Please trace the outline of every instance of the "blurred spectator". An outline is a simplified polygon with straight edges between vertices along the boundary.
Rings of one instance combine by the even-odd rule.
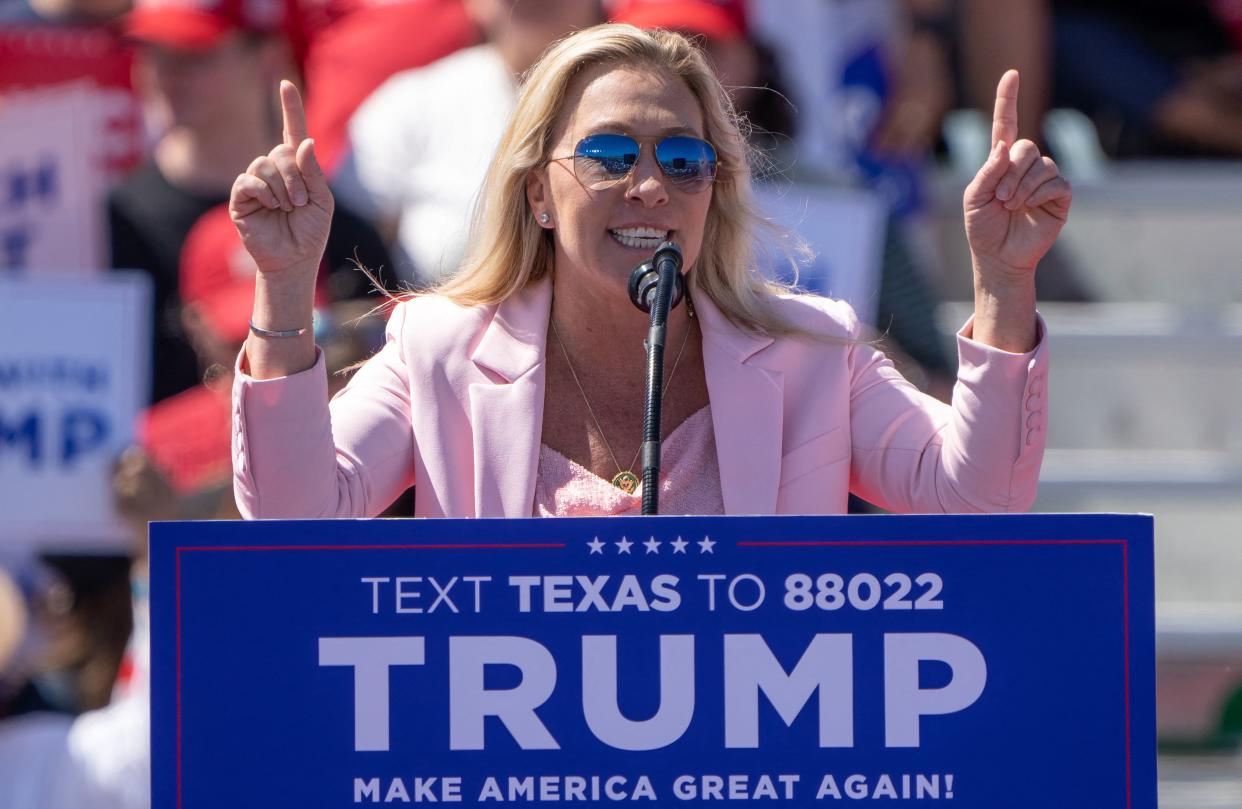
[[[23,26],[49,24],[57,25],[90,26],[112,21],[130,9],[130,0],[0,0],[0,25],[18,25]]]
[[[1242,0],[1209,0],[1217,18],[1230,34],[1236,51],[1242,52]]]
[[[1019,106],[1020,137],[1043,144],[1043,121],[1052,99],[1052,12],[1049,0],[1009,0],[1004,4],[989,0],[917,0],[921,4],[940,5],[939,14],[928,8],[912,10],[912,37],[939,38],[957,69],[957,86],[961,95],[960,106],[978,109],[977,130],[973,138],[952,144],[957,149],[974,144],[979,153],[955,155],[954,161],[971,166],[986,153],[991,138],[987,127],[993,108],[997,78],[1010,68],[1019,70],[1022,79]],[[1066,250],[1056,245],[1042,260],[1036,279],[1038,297],[1044,301],[1088,302],[1096,297],[1075,268]],[[1070,154],[1052,154],[1064,165],[1082,165],[1083,157]],[[1081,150],[1073,140],[1062,139],[1056,146]]]
[[[0,578],[17,585],[16,593],[0,583],[0,624],[7,618],[16,622],[0,632],[4,636],[15,630],[18,643],[0,663],[0,718],[35,713],[76,714],[108,704],[130,627],[129,602],[127,578],[128,559],[120,556],[47,555],[14,560],[0,566]],[[20,609],[14,611],[11,596],[20,595]]]
[[[741,0],[614,0],[609,5],[611,20],[644,28],[664,28],[697,38],[722,83],[729,91],[735,105],[748,119],[751,141],[758,148],[767,152],[775,151],[786,145],[794,130],[795,105],[788,98],[775,53],[764,42],[752,36],[747,16],[746,3]]]
[[[418,284],[431,283],[454,270],[463,254],[473,202],[515,99],[517,79],[553,41],[571,31],[600,22],[601,12],[596,0],[464,0],[467,12],[483,32],[487,43],[458,52],[424,68],[406,71],[389,79],[358,110],[349,125],[349,148],[335,180],[339,197],[380,224],[381,231],[401,247],[413,266],[399,268],[399,275]]]
[[[149,788],[147,699],[110,703],[135,615],[131,612],[130,559],[118,556],[45,556],[0,566],[0,805],[7,809],[67,809],[90,806],[94,809],[145,809],[149,804]],[[131,665],[127,670],[145,682],[145,667],[138,673]]]
[[[886,93],[888,74],[880,63],[882,38],[899,19],[896,7],[871,2],[834,39],[824,33],[835,29],[828,23],[851,19],[844,9],[828,10],[792,0],[752,5],[770,37],[781,36],[775,52],[785,57],[783,70],[778,71],[751,20],[744,0],[619,0],[610,13],[614,21],[673,30],[699,37],[740,111],[753,119],[758,114],[756,145],[762,148],[782,143],[764,135],[773,127],[784,130],[797,126],[793,157],[788,158],[795,179],[829,180],[841,184],[876,184],[886,191],[894,216],[914,213],[920,203],[915,167],[925,158],[939,119],[926,132],[888,127],[876,95]],[[875,320],[896,345],[888,347],[903,363],[903,370],[924,387],[943,397],[948,394],[952,363],[941,342],[933,315],[937,299],[900,229],[892,221],[886,230]],[[793,76],[792,98],[785,99],[779,76],[789,72],[813,69],[817,78]],[[823,83],[829,69],[841,71],[841,86],[833,90]],[[836,128],[836,143],[825,142],[829,120]],[[883,149],[872,145],[877,132],[887,132]],[[919,76],[918,87],[926,87],[935,77]],[[813,39],[818,49],[796,54],[792,48],[809,48]],[[839,127],[844,120],[859,128],[850,132]],[[786,115],[791,106],[801,111],[796,120]],[[937,117],[948,101],[935,101]]]
[[[951,1],[943,16],[934,16],[920,24],[916,16],[914,30],[941,37],[949,48],[955,43],[963,106],[975,107],[991,119],[998,77],[1010,68],[1020,70],[1021,80],[1018,115],[1021,128],[1020,136],[1040,143],[1042,134],[1041,125],[1051,99],[1052,67],[1052,16],[1048,0],[1007,0],[1003,4],[991,0],[956,0],[956,14]]]
[[[276,91],[279,79],[292,74],[287,44],[281,34],[281,5],[273,0],[215,0],[215,4],[193,4],[193,0],[156,0],[138,7],[125,22],[128,36],[138,43],[134,83],[159,134],[151,164],[135,173],[109,197],[112,267],[141,269],[151,275],[154,282],[153,402],[194,387],[201,377],[181,320],[177,282],[180,251],[191,226],[207,211],[226,202],[235,177],[246,169],[255,154],[263,154],[281,137]],[[385,246],[370,226],[338,204],[325,260],[327,295],[336,298],[367,294],[370,282],[352,270],[353,258],[376,270],[390,264]]]
[[[34,709],[46,707],[47,702],[28,691],[28,663],[22,659],[31,645],[28,640],[32,609],[27,591],[31,588],[20,585],[16,572],[23,564],[23,560],[15,558],[0,559],[0,719]]]
[[[910,276],[913,285],[931,283],[945,274],[939,264],[939,243],[925,188],[932,150],[936,147],[944,112],[956,103],[959,85],[969,101],[991,105],[999,75],[1012,66],[1022,70],[1021,136],[1039,141],[1039,124],[1047,104],[1049,0],[876,0],[822,3],[817,0],[751,0],[755,32],[774,41],[797,108],[797,170],[803,175],[862,183],[885,197],[893,215],[885,256],[886,312],[897,311],[892,298],[928,300],[925,295],[897,280],[911,269],[923,277]],[[1064,251],[1052,251],[1036,276],[1042,300],[1088,300],[1092,297],[1065,260]],[[913,334],[899,335],[916,321],[909,318],[879,316],[876,321],[917,357],[927,347],[921,363],[937,368],[945,349],[931,346],[932,312],[927,308]]]
[[[877,0],[825,3],[818,0],[750,0],[753,36],[768,40],[776,51],[796,109],[798,171],[805,175],[865,185],[881,193],[902,225],[926,212],[924,172],[938,141],[942,119],[957,100],[955,72],[960,31],[988,31],[978,44],[963,48],[975,55],[968,65],[986,76],[986,98],[993,99],[1003,60],[991,63],[983,55],[983,39],[1004,40],[1003,32],[991,30],[992,17],[1010,14],[1013,9],[1048,0],[1018,0],[1002,4],[961,0]],[[1035,86],[1031,96],[1040,97]]]
[[[119,460],[113,483],[118,509],[133,527],[136,535],[144,537],[148,521],[176,519],[230,519],[238,517],[232,494],[230,396],[234,365],[247,335],[253,304],[256,266],[243,246],[224,204],[206,212],[188,233],[181,253],[179,282],[182,326],[194,351],[202,383],[154,404],[141,417],[137,432],[137,444]],[[381,345],[383,322],[378,316],[365,317],[372,304],[359,300],[327,304],[324,298],[316,314],[316,338],[327,359],[335,389],[343,385],[343,376],[336,372],[368,356]]]
[[[317,158],[330,176],[334,174],[346,142],[348,121],[361,103],[387,79],[402,71],[420,67],[477,42],[479,33],[465,11],[461,0],[306,0],[300,4],[299,35],[304,41],[301,57],[309,132],[314,134]]]
[[[1242,61],[1236,40],[1237,8],[1220,0],[1051,0],[1055,13],[1055,103],[1079,108],[1094,117],[1106,149],[1117,156],[1197,154],[1242,156]]]
[[[211,207],[226,202],[233,181],[257,153],[266,153],[279,129],[272,96],[278,80],[291,74],[287,48],[279,34],[279,5],[223,0],[217,5],[152,1],[138,6],[125,22],[126,34],[137,43],[134,84],[141,97],[152,129],[158,133],[152,163],[133,174],[108,200],[112,267],[139,269],[151,274],[154,284],[154,336],[152,397],[155,402],[195,385],[199,379],[193,352],[180,325],[177,289],[178,258],[184,238],[195,221]]]
[[[935,147],[942,118],[954,102],[954,86],[952,66],[951,0],[904,0],[894,8],[894,20],[886,24],[893,42],[876,42],[881,50],[888,49],[881,66],[887,77],[879,83],[883,104],[870,137],[870,149],[873,159],[896,161],[920,161]]]
[[[16,693],[0,693],[0,805],[7,809],[145,809],[150,806],[148,656],[145,564],[136,565],[131,589],[127,557],[46,557],[44,562],[23,566],[20,585],[27,604],[15,613],[11,599],[0,596],[0,627],[12,627],[25,611],[23,651],[34,668],[25,672],[23,687]],[[92,679],[71,668],[52,666],[52,652],[77,647],[80,656],[102,663]],[[13,667],[0,658],[0,674],[12,675]],[[127,655],[120,658],[132,625],[134,630]],[[40,700],[20,699],[33,693],[44,697]]]
[[[12,577],[4,568],[0,566],[0,672],[5,672],[16,653],[24,636],[27,619],[27,612],[23,595]]]
[[[167,484],[166,495],[159,480],[153,480],[156,496],[149,489],[129,482],[140,502],[128,501],[123,511],[139,515],[138,524],[165,516],[158,513],[142,514],[143,509],[161,509],[169,502],[180,505],[164,518],[236,517],[231,494],[230,433],[229,398],[233,364],[246,337],[253,304],[255,265],[241,244],[225,206],[217,206],[202,216],[187,235],[181,254],[179,282],[182,324],[195,353],[202,383],[152,405],[139,421],[137,441]],[[129,473],[116,482],[141,481],[145,471],[130,454],[117,472]]]

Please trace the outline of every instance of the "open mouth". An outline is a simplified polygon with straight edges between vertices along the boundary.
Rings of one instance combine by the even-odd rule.
[[[628,228],[612,229],[608,231],[613,239],[624,247],[635,249],[653,250],[669,238],[672,231],[646,227]]]

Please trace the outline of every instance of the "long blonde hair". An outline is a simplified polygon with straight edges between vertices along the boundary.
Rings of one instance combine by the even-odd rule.
[[[474,215],[469,250],[457,273],[432,291],[465,306],[496,304],[553,271],[553,234],[537,225],[525,192],[528,173],[546,163],[571,80],[583,69],[598,64],[647,65],[682,78],[702,107],[706,139],[714,145],[718,156],[717,177],[706,219],[701,253],[689,277],[695,293],[708,296],[731,321],[749,331],[780,335],[800,332],[772,307],[773,296],[789,289],[767,281],[755,270],[755,235],[771,227],[756,210],[751,190],[750,149],[743,134],[741,122],[726,93],[700,51],[679,33],[606,23],[581,31],[556,42],[525,75],[515,109],[488,169]]]

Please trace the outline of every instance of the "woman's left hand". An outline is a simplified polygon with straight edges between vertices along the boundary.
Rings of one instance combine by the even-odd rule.
[[[1017,110],[1019,73],[1010,69],[1002,77],[998,86],[994,113],[991,155],[965,190],[963,201],[967,237],[977,273],[976,284],[993,282],[1005,285],[1032,283],[1036,266],[1055,241],[1067,220],[1073,191],[1051,158],[1041,155],[1037,146],[1028,139],[1018,140]]]

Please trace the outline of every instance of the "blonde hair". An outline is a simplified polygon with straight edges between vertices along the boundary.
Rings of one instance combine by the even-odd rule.
[[[545,164],[571,82],[583,69],[600,64],[642,65],[664,70],[683,80],[702,108],[706,138],[717,150],[718,169],[698,260],[689,276],[694,292],[708,297],[733,323],[749,331],[781,335],[801,332],[776,312],[772,298],[790,288],[767,281],[755,268],[755,235],[772,227],[756,210],[751,191],[750,149],[743,134],[742,124],[726,93],[700,51],[679,33],[608,23],[580,31],[555,43],[525,75],[515,109],[488,169],[474,215],[469,250],[457,273],[432,291],[465,306],[495,304],[553,271],[553,234],[537,224],[526,195],[527,173]]]

